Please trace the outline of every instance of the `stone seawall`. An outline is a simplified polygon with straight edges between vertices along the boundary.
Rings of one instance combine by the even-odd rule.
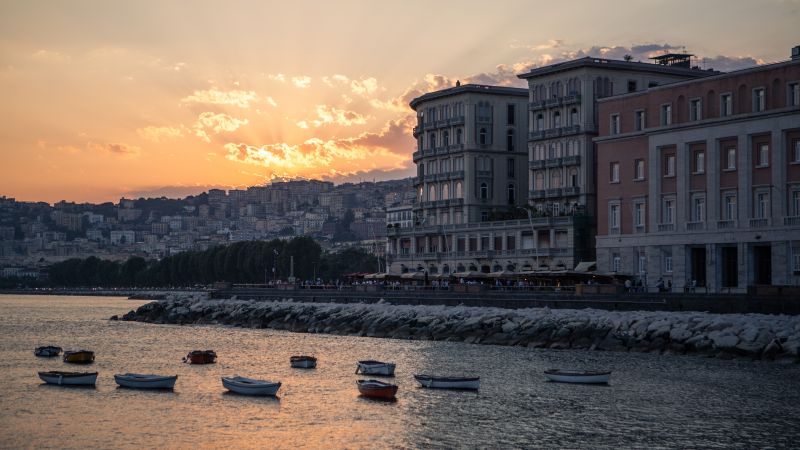
[[[511,310],[495,308],[361,304],[298,303],[290,301],[265,301],[209,299],[204,296],[182,295],[147,304],[123,316],[122,320],[167,324],[218,324],[255,328],[266,328],[308,333],[321,333],[401,339],[462,341],[469,343],[524,346],[538,348],[652,352],[683,354],[687,353],[724,358],[741,357],[757,359],[775,359],[800,362],[800,316],[748,314],[721,315],[695,312],[608,311],[589,309],[578,310],[538,308]]]

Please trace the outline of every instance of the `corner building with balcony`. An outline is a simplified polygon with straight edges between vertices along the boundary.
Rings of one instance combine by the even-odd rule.
[[[517,76],[528,82],[529,90],[528,119],[529,187],[528,199],[536,218],[552,218],[542,226],[535,226],[534,250],[556,248],[562,253],[560,260],[570,269],[578,263],[595,260],[596,210],[595,149],[592,140],[598,132],[597,101],[602,98],[625,93],[641,91],[650,87],[712,75],[716,72],[691,68],[689,54],[671,54],[654,58],[655,63],[630,62],[587,57],[533,69]],[[545,259],[540,265],[553,269],[553,260]]]
[[[598,210],[597,263],[599,271],[624,273],[645,279],[652,287],[660,277],[677,292],[693,286],[707,292],[745,292],[748,286],[757,284],[800,285],[800,57],[792,60],[653,88],[598,101],[600,135],[594,140],[597,146]]]
[[[388,229],[387,251],[390,273],[426,272],[431,275],[473,271],[479,272],[521,271],[525,265],[531,270],[530,255],[521,254],[523,232],[530,229],[527,220],[504,220],[515,215],[527,201],[525,193],[528,185],[526,136],[527,128],[527,90],[507,87],[461,84],[455,87],[426,94],[411,101],[410,106],[417,112],[418,124],[413,130],[418,147],[412,158],[417,167],[415,182],[417,197],[413,210],[412,227],[393,227]]]

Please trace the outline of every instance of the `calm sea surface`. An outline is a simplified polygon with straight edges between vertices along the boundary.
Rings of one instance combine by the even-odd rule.
[[[526,447],[565,448],[800,448],[800,365],[639,354],[539,350],[509,347],[303,334],[209,326],[179,326],[107,321],[108,317],[139,307],[143,301],[98,297],[0,296],[0,446],[7,448],[170,448],[175,447],[298,448],[503,448]],[[398,375],[391,380],[400,386],[396,403],[379,402],[358,397],[354,361],[367,358],[396,361]],[[545,383],[541,371],[548,368],[606,368],[614,370],[610,387]],[[445,374],[477,374],[483,379],[480,393],[419,389],[411,375],[418,372]],[[251,398],[224,393],[219,377],[235,374],[283,382],[278,398]],[[127,372],[179,374],[174,392],[150,392],[116,388],[112,374]],[[37,370],[85,370],[100,372],[96,389],[45,386],[36,375]],[[68,349],[90,349],[96,351],[96,363],[87,367],[64,364],[60,359],[34,358],[33,348],[48,343]],[[190,349],[215,349],[219,356],[218,364],[203,366],[182,365],[181,359]],[[316,370],[290,369],[288,361],[292,354],[314,354],[320,359]]]

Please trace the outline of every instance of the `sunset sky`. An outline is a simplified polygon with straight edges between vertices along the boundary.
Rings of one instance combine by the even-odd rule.
[[[525,86],[514,76],[536,65],[587,55],[619,58],[628,53],[641,60],[666,49],[684,49],[699,56],[702,65],[724,71],[788,58],[791,46],[800,44],[800,2],[791,0],[715,1],[636,0],[599,2],[467,1],[307,1],[276,2],[258,1],[4,1],[0,2],[0,194],[22,200],[116,201],[122,196],[188,195],[213,187],[232,188],[263,184],[277,178],[324,178],[335,182],[399,178],[413,173],[412,112],[407,101],[424,92],[450,86],[456,81]]]

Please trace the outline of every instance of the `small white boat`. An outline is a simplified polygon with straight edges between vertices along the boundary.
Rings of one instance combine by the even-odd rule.
[[[415,373],[414,377],[423,387],[430,388],[455,389],[478,390],[480,387],[480,377],[439,377],[422,374],[416,375]]]
[[[275,396],[281,385],[281,382],[272,382],[247,378],[239,376],[235,376],[233,377],[223,377],[221,378],[223,386],[230,391],[238,394],[260,396]]]
[[[146,389],[173,389],[178,376],[166,376],[147,374],[137,374],[128,373],[124,374],[115,374],[114,377],[116,383],[120,386],[129,388]]]
[[[72,386],[92,386],[96,384],[97,372],[75,372],[53,371],[49,371],[45,372],[38,372],[38,377],[48,384]]]
[[[544,371],[545,376],[551,381],[569,383],[592,384],[606,384],[609,382],[611,371],[574,371],[554,369]]]
[[[364,360],[358,361],[357,365],[356,374],[375,375],[391,376],[394,375],[396,364],[372,360]]]
[[[290,364],[292,368],[316,368],[317,358],[312,356],[292,356],[290,359]]]

